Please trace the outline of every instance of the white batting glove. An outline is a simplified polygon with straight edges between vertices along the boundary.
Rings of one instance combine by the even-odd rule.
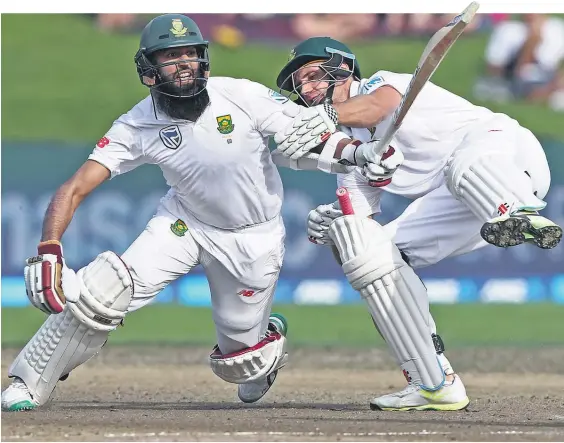
[[[321,205],[308,213],[307,228],[308,239],[313,243],[323,245],[332,245],[334,244],[333,240],[329,237],[328,232],[329,226],[334,219],[343,216],[343,213],[337,200],[333,204]]]
[[[362,168],[362,174],[369,179],[369,185],[375,187],[382,187],[391,183],[393,174],[404,161],[404,155],[400,150],[391,146],[382,154],[374,154],[373,149],[377,142],[375,141],[359,145],[355,153],[355,157],[357,161],[357,165]]]
[[[309,108],[302,108],[298,114],[288,126],[283,130],[275,134],[274,140],[278,147],[277,149],[285,156],[295,160],[299,158],[329,138],[331,134],[335,132],[338,119],[337,113],[331,104],[324,104]]]

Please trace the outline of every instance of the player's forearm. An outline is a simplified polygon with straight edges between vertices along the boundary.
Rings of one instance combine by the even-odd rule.
[[[372,95],[363,95],[354,97],[342,103],[337,103],[333,105],[338,114],[338,124],[343,126],[355,128],[371,128],[377,125],[389,115],[393,110],[386,106],[383,106],[381,101],[376,97]]]
[[[41,241],[55,240],[59,242],[71,221],[75,211],[82,199],[76,192],[74,186],[67,184],[63,184],[57,191],[53,197],[47,209],[43,224]]]

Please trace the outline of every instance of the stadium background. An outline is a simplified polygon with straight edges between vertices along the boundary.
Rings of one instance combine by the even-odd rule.
[[[81,15],[3,15],[2,24],[2,345],[23,344],[43,321],[43,314],[29,307],[22,278],[24,259],[33,254],[40,235],[42,218],[52,193],[80,165],[114,120],[148,93],[138,80],[132,59],[138,44],[138,32],[107,31],[96,25],[96,17]],[[443,337],[449,346],[504,344],[539,346],[564,343],[564,247],[546,251],[527,246],[504,250],[491,247],[423,269],[420,274],[428,288],[433,311]],[[285,262],[276,294],[276,310],[288,315],[294,343],[306,345],[345,345],[360,346],[380,344],[357,293],[350,288],[328,249],[310,244],[305,235],[305,218],[311,207],[334,200],[335,178],[320,172],[298,172],[284,169],[285,197],[283,213],[288,231]],[[142,230],[166,189],[158,167],[144,166],[101,187],[82,204],[62,241],[68,265],[78,270],[99,253],[108,249],[121,253]],[[472,83],[483,67],[483,54],[489,30],[487,19],[482,26],[462,38],[436,73],[432,81],[471,100],[510,115],[535,132],[543,144],[552,170],[552,186],[548,196],[547,216],[562,225],[564,221],[564,116],[542,106],[517,102],[494,105],[472,99]],[[199,267],[193,273],[168,286],[151,306],[129,316],[126,327],[117,331],[112,343],[151,342],[213,344],[214,339],[209,302],[209,287]],[[212,75],[250,78],[272,87],[279,68],[284,64],[295,36],[276,35],[265,42],[258,31],[245,41],[229,32],[219,33],[211,46]],[[373,34],[351,43],[365,76],[380,69],[411,73],[427,40],[426,34],[395,37]],[[381,223],[400,215],[408,201],[385,195]],[[157,322],[158,328],[146,330],[147,321]],[[329,323],[323,334],[315,332]]]

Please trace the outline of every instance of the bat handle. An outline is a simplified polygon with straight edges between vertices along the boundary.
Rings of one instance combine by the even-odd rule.
[[[351,199],[347,189],[345,187],[341,187],[337,189],[336,194],[342,211],[344,215],[354,215],[354,211],[352,205]]]
[[[389,146],[392,141],[394,134],[395,136],[395,131],[390,134],[385,134],[383,138],[379,140],[378,141],[373,147],[372,154],[373,152],[374,157],[380,156],[381,155],[386,151],[387,151]]]

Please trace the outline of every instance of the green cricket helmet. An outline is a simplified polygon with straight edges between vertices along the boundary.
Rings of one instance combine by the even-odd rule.
[[[134,58],[138,74],[142,84],[157,92],[174,97],[182,98],[195,96],[206,88],[210,67],[208,48],[209,42],[204,39],[198,26],[193,20],[183,14],[163,14],[150,21],[142,31],[139,48]],[[156,52],[161,50],[188,46],[196,47],[197,57],[189,61],[199,63],[198,72],[194,73],[192,85],[177,85],[177,79],[171,80],[164,77],[160,69],[165,66],[176,65],[177,73],[181,71],[179,66],[181,62],[176,61],[157,64],[154,56]]]
[[[336,83],[347,79],[352,76],[357,80],[361,78],[360,68],[355,56],[347,45],[328,37],[313,37],[301,42],[291,50],[289,60],[280,72],[277,78],[277,85],[285,95],[297,95],[297,103],[308,105],[301,93],[302,84],[296,82],[295,75],[299,69],[311,63],[323,61],[319,68],[319,74],[312,82],[324,81],[328,83],[326,95],[331,97],[333,89]],[[342,68],[343,63],[347,65],[348,69]],[[325,98],[321,97],[318,102]]]

